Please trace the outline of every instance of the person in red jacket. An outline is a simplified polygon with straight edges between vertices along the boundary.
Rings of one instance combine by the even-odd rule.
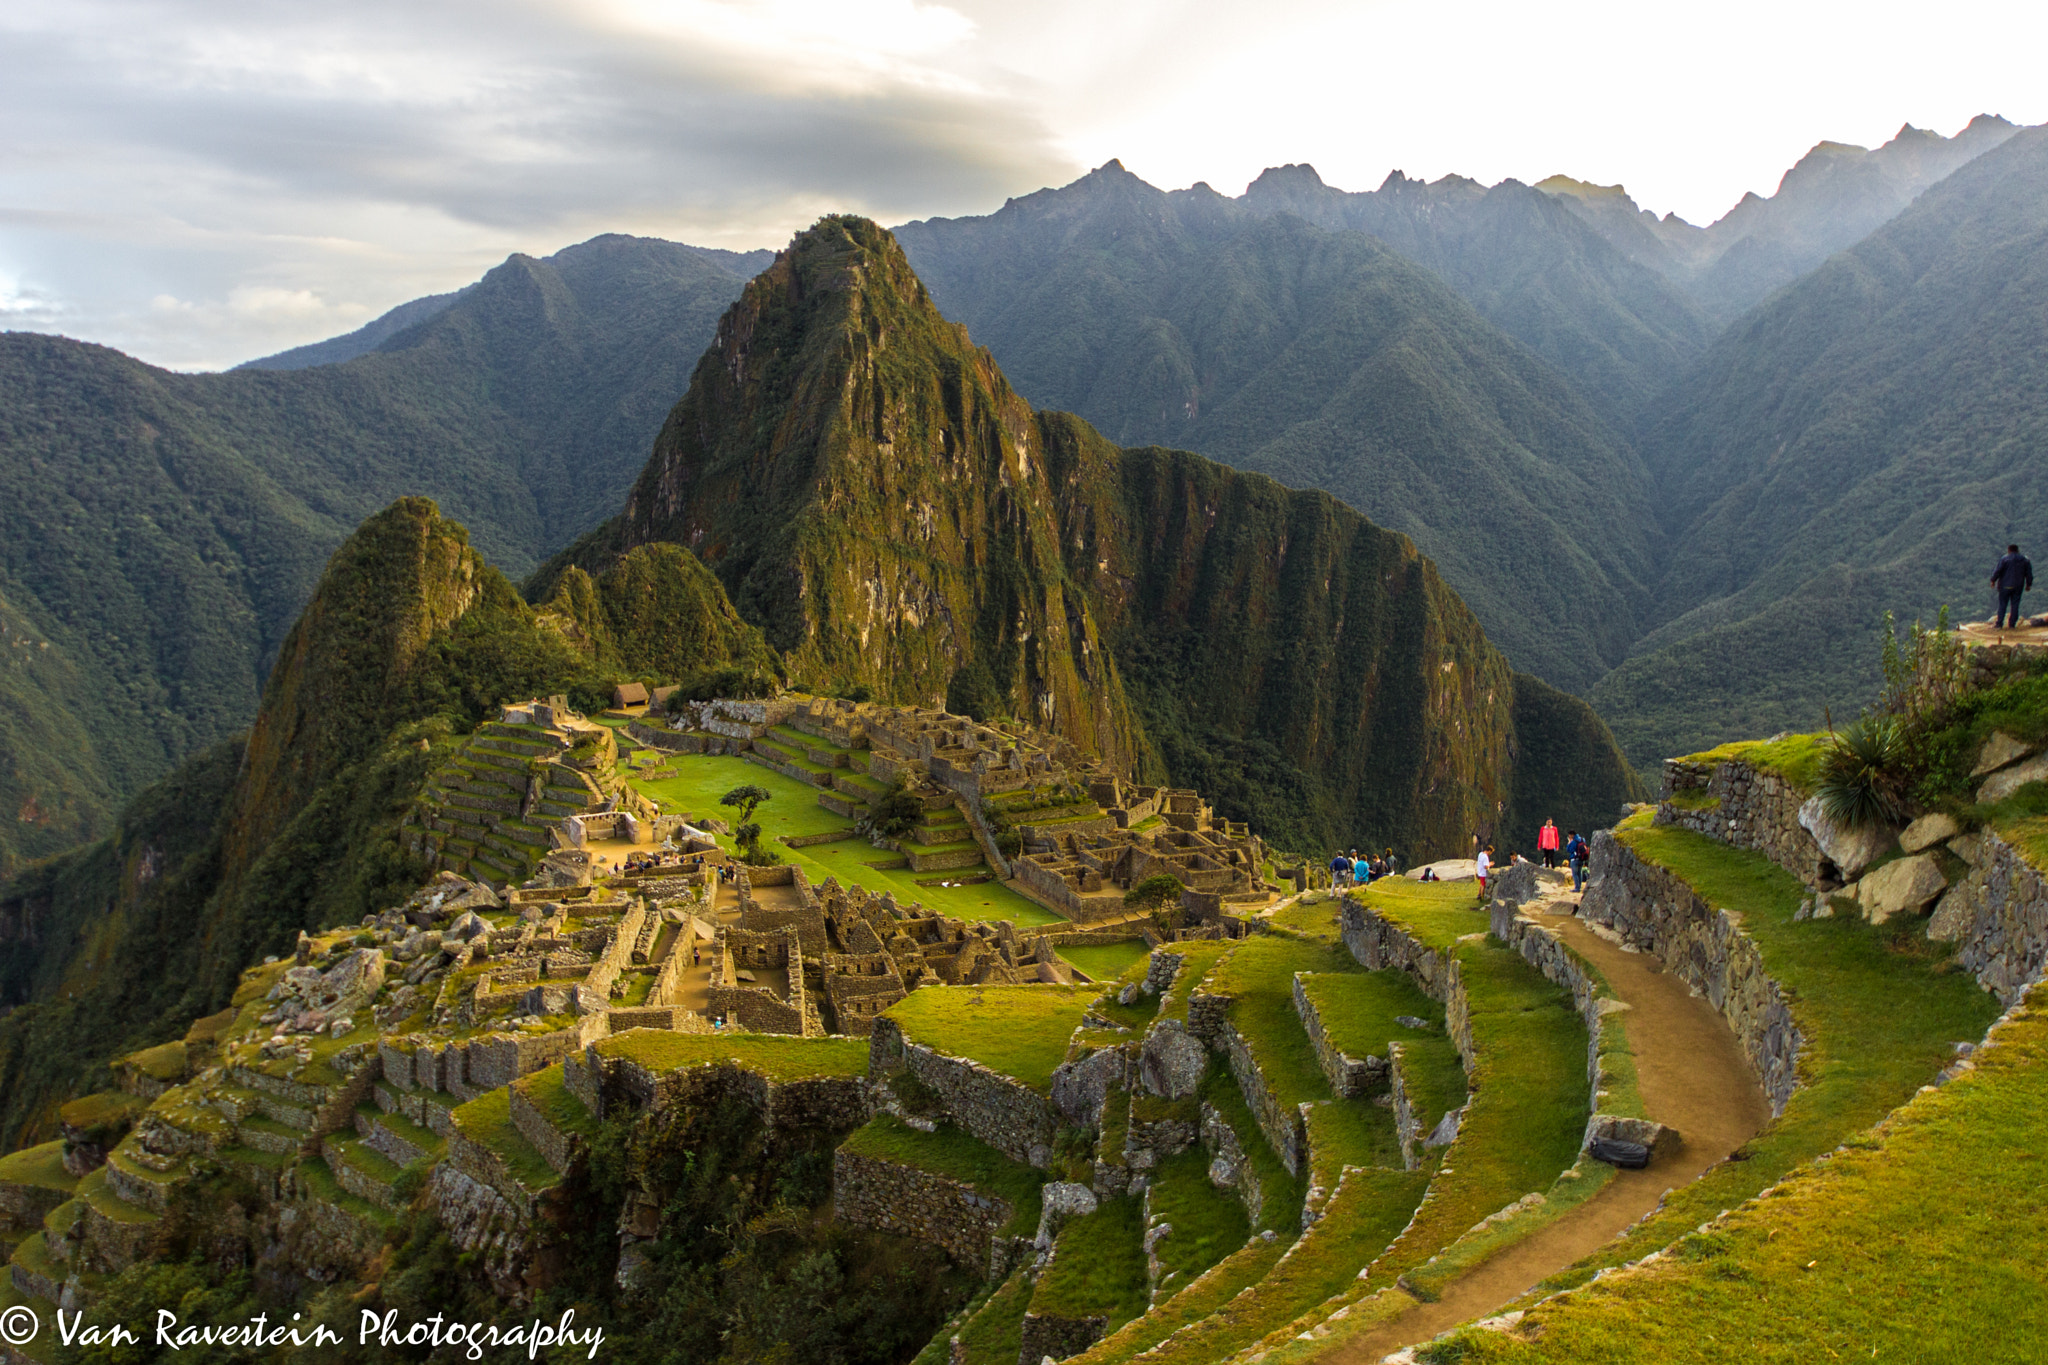
[[[1537,843],[1543,866],[1548,869],[1556,867],[1561,845],[1559,832],[1553,819],[1548,819],[1539,831]]]

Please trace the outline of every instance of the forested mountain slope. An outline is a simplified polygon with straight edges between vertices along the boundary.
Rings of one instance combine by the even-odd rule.
[[[900,229],[905,248],[948,316],[965,322],[1034,403],[1076,411],[1117,442],[1182,447],[1301,486],[1327,489],[1380,524],[1407,534],[1434,559],[1516,666],[1581,691],[1622,658],[1636,633],[1650,564],[1651,518],[1635,456],[1555,369],[1492,326],[1444,282],[1364,233],[1323,231],[1291,217],[1247,208],[1204,188],[1163,194],[1113,163],[1068,187],[1018,199],[990,218],[924,222]],[[1589,241],[1592,236],[1541,196],[1522,190],[1524,207]]]
[[[1410,539],[1380,528],[1323,492],[1294,490],[1180,451],[1118,448],[1071,415],[1033,411],[962,327],[944,320],[891,236],[860,218],[829,218],[799,237],[728,313],[619,518],[571,549],[531,586],[543,594],[568,563],[600,571],[629,548],[670,541],[697,551],[799,679],[820,690],[864,686],[891,701],[1029,718],[1150,777],[1203,788],[1228,813],[1295,847],[1368,837],[1410,848],[1464,848],[1474,831],[1540,820],[1535,804],[1561,802],[1557,817],[1591,825],[1632,789],[1605,729],[1583,703],[1517,674]]]
[[[2048,129],[2028,129],[1954,173],[1892,222],[1752,313],[1723,337],[1645,437],[1644,457],[1663,492],[1658,508],[1672,541],[1658,595],[1659,629],[1592,695],[1640,763],[1703,746],[1716,736],[1810,726],[1829,704],[1841,715],[1872,690],[1870,634],[1885,609],[1930,620],[1944,604],[1966,618],[1988,618],[1990,565],[2009,540],[2039,551],[2048,479],[2048,165]]]
[[[156,369],[105,348],[34,334],[0,334],[0,621],[8,647],[0,652],[0,811],[0,870],[101,833],[117,803],[187,755],[249,724],[268,664],[332,550],[364,516],[402,495],[434,495],[467,524],[489,559],[519,573],[617,507],[660,422],[754,259],[642,239],[606,236],[540,261],[517,255],[435,315],[343,365],[188,376]]]

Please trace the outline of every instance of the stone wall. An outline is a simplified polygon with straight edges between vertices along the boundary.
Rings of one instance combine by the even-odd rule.
[[[1366,1098],[1386,1090],[1389,1084],[1388,1061],[1383,1055],[1358,1059],[1345,1054],[1328,1039],[1320,1019],[1319,1011],[1305,992],[1302,973],[1296,973],[1293,985],[1294,1004],[1321,1067],[1337,1097],[1345,1099]]]
[[[1417,940],[1367,909],[1360,901],[1346,897],[1340,913],[1343,940],[1353,957],[1368,969],[1398,968],[1408,973],[1431,998],[1448,1004],[1454,972],[1454,959],[1420,944]]]
[[[1817,885],[1832,868],[1817,842],[1799,820],[1799,810],[1807,796],[1780,775],[1732,760],[1705,765],[1672,758],[1665,763],[1665,797],[1656,810],[1655,823],[1689,829],[1735,846],[1761,852],[1800,877],[1809,886]]]
[[[1640,859],[1608,831],[1598,831],[1591,840],[1590,880],[1579,910],[1584,919],[1616,929],[1628,945],[1653,952],[1676,976],[1699,991],[1727,1020],[1777,1116],[1798,1086],[1797,1062],[1805,1041],[1782,991],[1765,970],[1760,954],[1735,915],[1709,906],[1678,876]]]
[[[1050,1100],[1027,1086],[971,1060],[948,1056],[924,1045],[907,1041],[895,1019],[885,1016],[876,1018],[870,1040],[870,1076],[877,1077],[905,1069],[938,1092],[955,1121],[972,1136],[1015,1160],[1050,1170],[1053,1140],[1060,1125]]]
[[[1265,1194],[1255,1169],[1245,1155],[1237,1134],[1219,1110],[1205,1102],[1200,1107],[1200,1141],[1211,1158],[1209,1179],[1220,1187],[1232,1189],[1244,1204],[1252,1226],[1257,1227],[1262,1219]]]
[[[530,1295],[522,1273],[531,1260],[531,1224],[520,1208],[492,1188],[445,1161],[436,1165],[428,1180],[428,1196],[457,1250],[479,1256],[495,1288],[511,1302],[522,1302]]]
[[[1082,1353],[1105,1334],[1109,1320],[1105,1314],[1079,1318],[1052,1317],[1027,1312],[1022,1324],[1019,1360],[1062,1360]]]
[[[1226,1017],[1217,1029],[1213,1043],[1225,1056],[1256,1123],[1291,1175],[1299,1175],[1307,1169],[1308,1153],[1307,1135],[1302,1113],[1279,1102],[1266,1081],[1251,1046]]]
[[[1551,930],[1518,915],[1513,906],[1495,902],[1491,914],[1493,935],[1519,954],[1553,983],[1569,991],[1588,1035],[1587,1074],[1589,1086],[1589,1117],[1581,1148],[1600,1138],[1621,1138],[1654,1146],[1665,1130],[1661,1126],[1638,1116],[1603,1113],[1601,1108],[1603,1073],[1601,1058],[1614,1044],[1623,1025],[1611,1016],[1625,1007],[1600,977]]]
[[[2015,849],[1988,830],[1951,841],[1949,847],[1971,865],[1970,872],[1950,888],[1937,905],[1927,928],[1929,938],[1957,943],[1956,960],[2008,1008],[2018,1003],[2030,984],[2040,979],[2048,965],[2048,881]]]
[[[834,1216],[848,1224],[906,1235],[939,1247],[987,1275],[997,1273],[996,1234],[1008,1224],[1016,1211],[1007,1201],[941,1175],[915,1167],[855,1154],[841,1148],[834,1153]]]

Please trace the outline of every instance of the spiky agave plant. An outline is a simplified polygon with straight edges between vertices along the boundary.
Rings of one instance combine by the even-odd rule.
[[[1902,822],[1906,814],[1909,776],[1906,772],[1904,730],[1898,718],[1889,716],[1866,716],[1833,735],[1833,744],[1823,758],[1816,795],[1826,816],[1840,825],[1857,828]]]

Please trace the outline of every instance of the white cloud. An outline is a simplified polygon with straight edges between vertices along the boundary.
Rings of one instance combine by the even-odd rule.
[[[1036,0],[354,0],[338,7],[256,0],[12,0],[0,13],[0,313],[7,325],[60,329],[180,367],[211,367],[330,334],[408,298],[465,284],[514,249],[543,253],[604,230],[631,231],[726,247],[771,246],[827,208],[866,212],[885,220],[982,211],[1112,157],[1169,188],[1203,179],[1232,194],[1266,166],[1305,159],[1344,188],[1372,188],[1390,171],[1531,180],[1556,172],[1629,187],[1643,204],[1705,222],[1776,178],[1817,139],[1882,142],[1905,120],[1950,133],[1981,110],[2032,123],[2048,117],[2048,94],[2033,68],[2048,22],[2038,5],[1984,0],[1961,22],[1917,7],[1727,0],[1707,11],[1590,0],[1550,7],[1486,0],[1451,6],[1414,0]]]

